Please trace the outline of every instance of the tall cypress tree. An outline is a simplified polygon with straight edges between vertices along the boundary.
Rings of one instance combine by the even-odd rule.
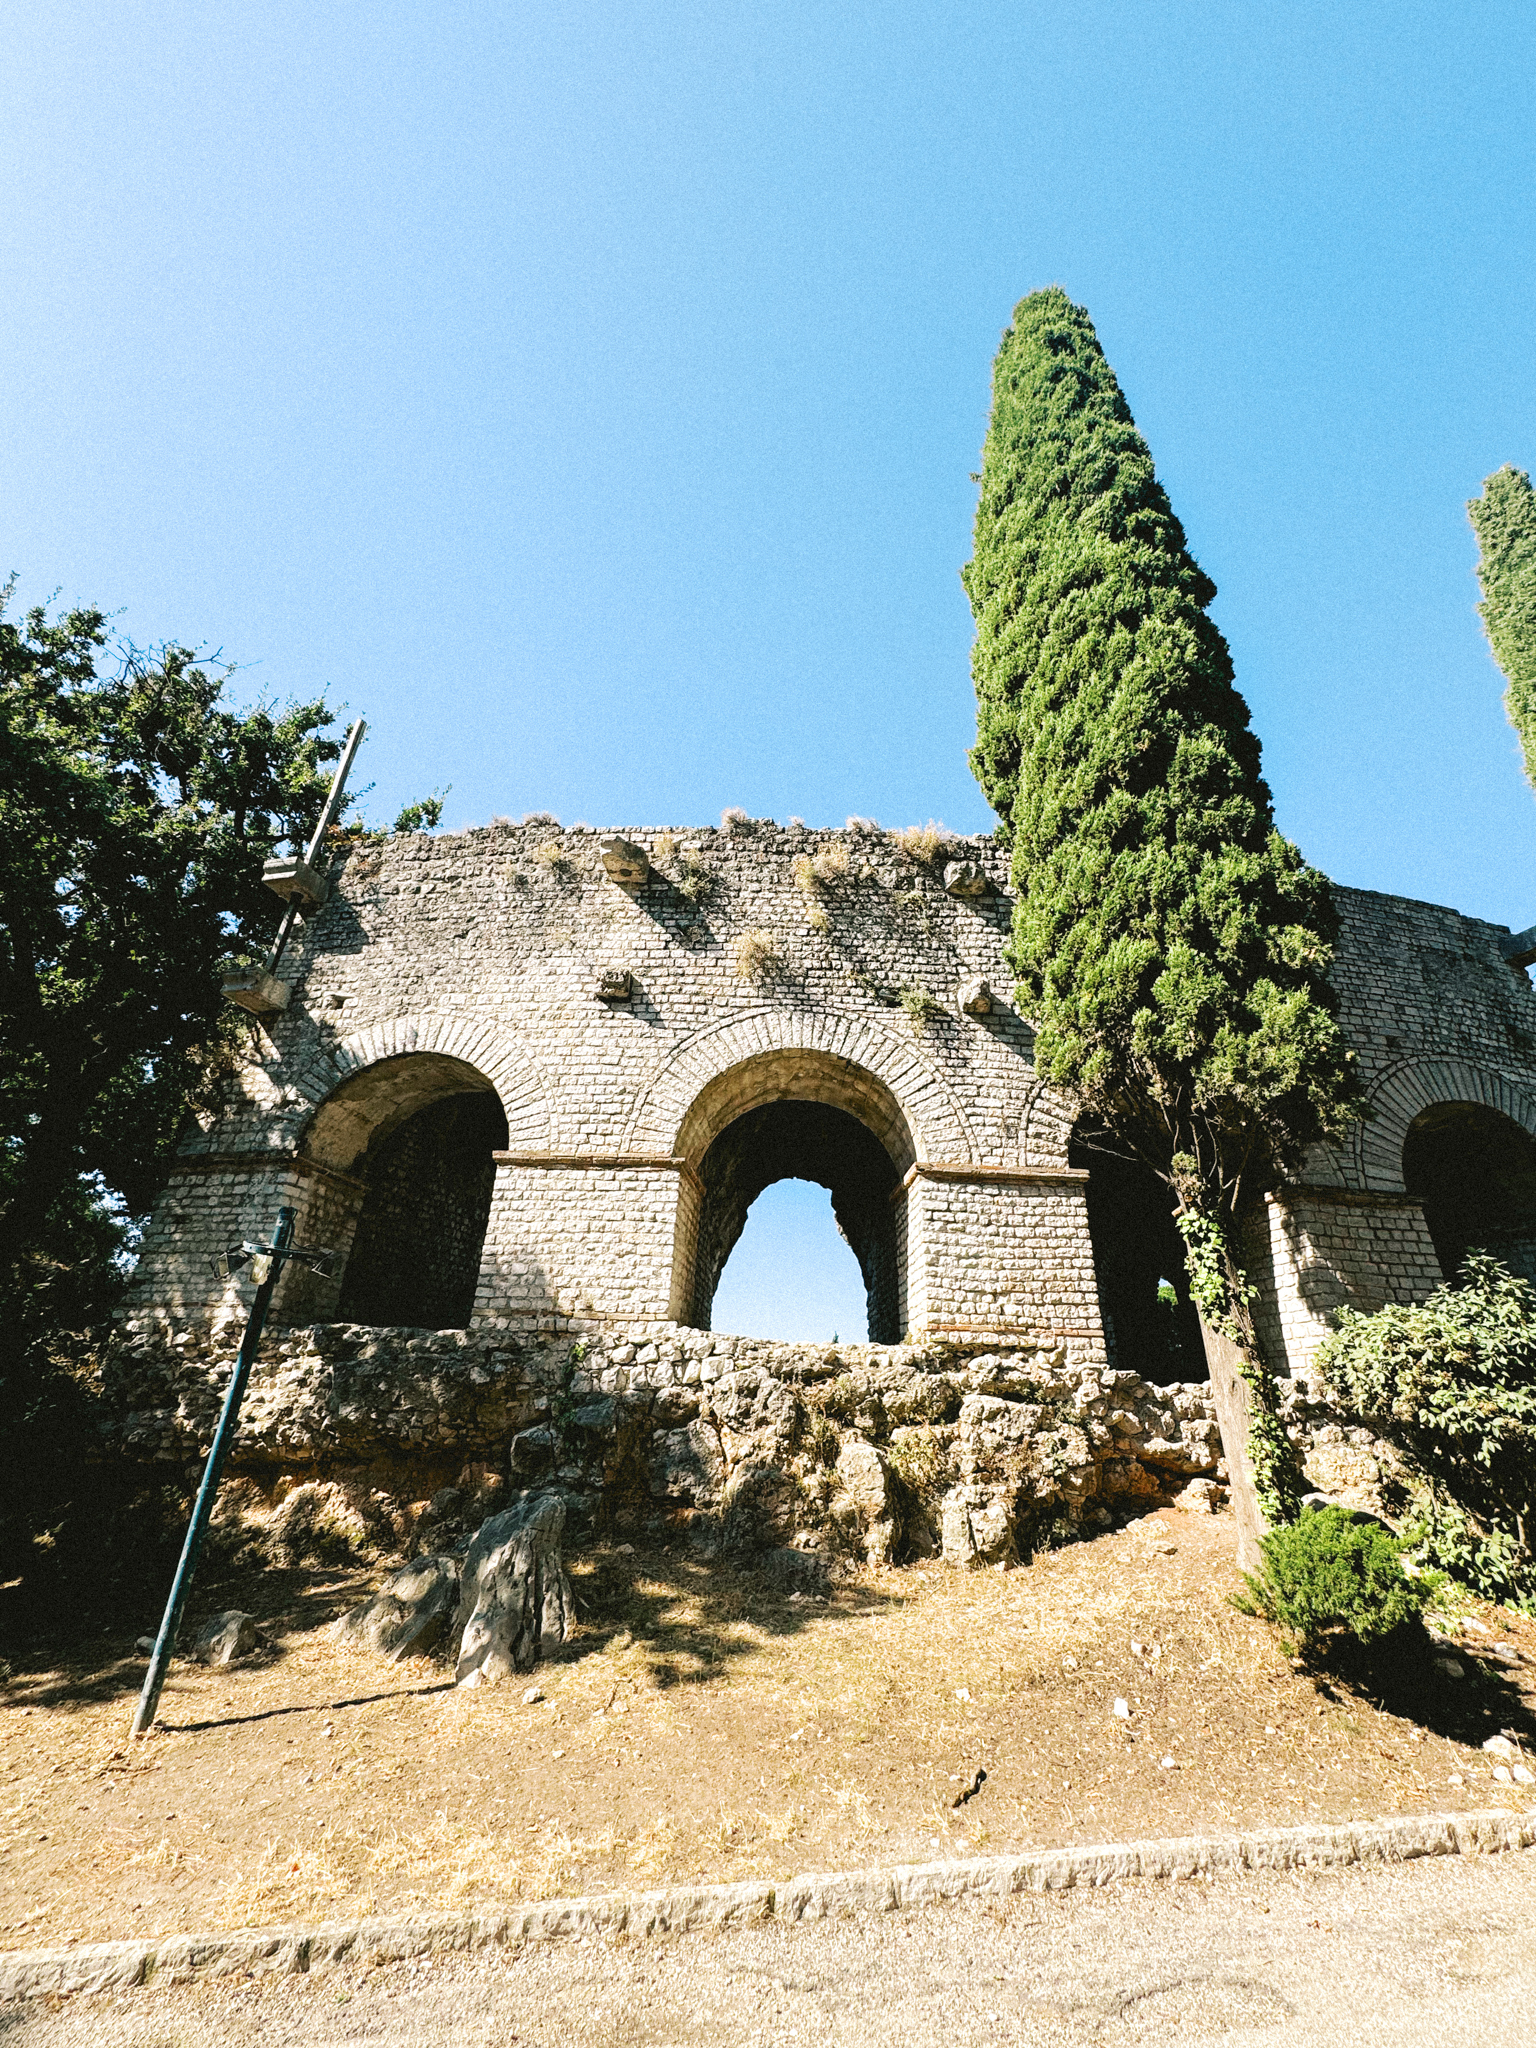
[[[1506,465],[1485,479],[1483,495],[1467,505],[1480,550],[1478,572],[1484,601],[1478,606],[1495,659],[1507,679],[1506,709],[1521,742],[1527,779],[1536,787],[1536,499],[1529,474]]]
[[[1335,928],[1329,885],[1277,831],[1246,706],[1234,687],[1230,650],[1207,611],[1216,589],[1194,560],[1087,314],[1056,287],[1022,300],[997,355],[972,560],[962,574],[978,626],[972,665],[980,708],[973,770],[1011,833],[1017,901],[1010,951],[1022,1005],[1036,1022],[1040,1077],[1076,1101],[1167,1182],[1185,1240],[1248,1556],[1262,1522],[1291,1512],[1297,1482],[1257,1343],[1240,1253],[1248,1204],[1294,1168],[1308,1142],[1339,1130],[1359,1106],[1326,979]]]

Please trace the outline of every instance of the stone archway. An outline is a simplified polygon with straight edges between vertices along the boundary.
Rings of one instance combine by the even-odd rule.
[[[1110,1364],[1135,1371],[1150,1382],[1164,1384],[1203,1379],[1209,1375],[1198,1317],[1190,1290],[1183,1245],[1174,1222],[1174,1204],[1168,1187],[1149,1167],[1133,1157],[1094,1119],[1084,1116],[1075,1124],[1068,1155],[1071,1166],[1088,1171],[1086,1207],[1100,1310]]]
[[[507,1118],[496,1089],[484,1073],[460,1058],[434,1050],[401,1053],[363,1067],[332,1092],[316,1111],[305,1134],[302,1157],[350,1181],[356,1190],[349,1242],[332,1312],[339,1320],[371,1324],[445,1328],[466,1326],[471,1319],[495,1176],[493,1154],[507,1143]]]
[[[690,1106],[675,1137],[674,1155],[689,1165],[691,1198],[679,1217],[678,1319],[708,1329],[715,1290],[754,1200],[769,1185],[786,1178],[807,1179],[829,1189],[836,1224],[858,1260],[865,1287],[870,1341],[898,1342],[904,1327],[904,1218],[896,1201],[903,1174],[915,1156],[912,1134],[899,1104],[881,1080],[849,1060],[799,1048],[758,1054],[717,1074]]]
[[[1405,1190],[1419,1198],[1444,1278],[1454,1281],[1469,1250],[1486,1250],[1525,1278],[1536,1281],[1536,1140],[1509,1116],[1484,1104],[1458,1101],[1433,1104],[1416,1115],[1403,1138],[1402,1168]]]

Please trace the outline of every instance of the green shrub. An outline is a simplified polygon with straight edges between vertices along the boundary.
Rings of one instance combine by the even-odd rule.
[[[899,1002],[917,1031],[924,1031],[932,1020],[944,1014],[944,1005],[933,996],[931,992],[921,985],[902,987],[899,993]]]
[[[1536,1613],[1536,1563],[1530,1540],[1536,1493],[1536,1290],[1484,1253],[1474,1251],[1463,1264],[1460,1286],[1441,1286],[1422,1307],[1394,1305],[1368,1316],[1345,1310],[1317,1356],[1327,1390],[1398,1449],[1405,1461],[1410,1507],[1405,1537],[1409,1550],[1489,1598]]]
[[[1409,1579],[1402,1568],[1400,1543],[1382,1526],[1338,1508],[1305,1509],[1295,1522],[1275,1528],[1262,1540],[1263,1572],[1259,1579],[1245,1574],[1249,1596],[1236,1596],[1235,1604],[1278,1625],[1305,1648],[1315,1647],[1328,1632],[1342,1628],[1364,1643],[1376,1640],[1418,1615],[1436,1587],[1433,1577]]]

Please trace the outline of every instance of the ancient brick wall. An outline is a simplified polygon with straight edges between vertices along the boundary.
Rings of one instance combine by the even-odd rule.
[[[627,884],[608,872],[597,833],[536,820],[436,838],[418,834],[352,850],[282,968],[293,989],[287,1009],[250,1026],[250,1052],[219,1113],[194,1130],[146,1235],[132,1314],[176,1328],[238,1315],[242,1289],[215,1285],[206,1260],[228,1242],[268,1236],[279,1200],[298,1206],[300,1239],[341,1253],[336,1279],[290,1272],[276,1302],[275,1326],[326,1323],[368,1298],[369,1272],[453,1269],[453,1285],[417,1295],[422,1315],[510,1333],[689,1324],[702,1318],[700,1275],[718,1256],[730,1192],[753,1181],[752,1130],[776,1131],[773,1171],[796,1171],[793,1129],[766,1112],[792,1102],[853,1118],[885,1152],[894,1185],[890,1234],[859,1224],[894,1275],[895,1313],[881,1309],[881,1334],[1059,1344],[1076,1367],[1106,1361],[1096,1270],[1116,1249],[1091,1240],[1083,1169],[1069,1161],[1072,1114],[1035,1076],[1030,1023],[1015,1011],[1003,949],[1011,912],[1003,851],[988,838],[910,846],[871,827],[829,832],[741,821],[715,832],[629,831],[643,867]],[[1425,1117],[1462,1104],[1505,1118],[1516,1137],[1536,1131],[1536,994],[1499,953],[1500,928],[1408,900],[1345,890],[1336,977],[1344,1024],[1367,1079],[1373,1115],[1337,1150],[1318,1149],[1295,1187],[1276,1191],[1259,1232],[1262,1324],[1273,1352],[1303,1372],[1334,1306],[1421,1297],[1440,1276],[1418,1197],[1404,1186],[1403,1146]],[[405,1157],[434,1118],[504,1118],[487,1202],[484,1157],[460,1178]],[[734,1131],[731,1171],[707,1177],[712,1146]],[[821,1158],[808,1138],[801,1172]]]

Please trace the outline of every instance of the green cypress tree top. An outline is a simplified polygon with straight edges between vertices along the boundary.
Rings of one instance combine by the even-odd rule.
[[[1527,779],[1536,787],[1536,499],[1529,474],[1506,465],[1485,479],[1483,495],[1467,505],[1480,550],[1479,579],[1484,596],[1479,608],[1495,659],[1507,679],[1506,709],[1521,742]]]
[[[1148,1160],[1185,1182],[1186,1194],[1230,1210],[1296,1162],[1305,1143],[1339,1129],[1358,1108],[1357,1088],[1325,978],[1336,928],[1329,885],[1276,830],[1258,750],[1223,637],[1206,611],[1216,588],[1195,562],[1086,312],[1055,287],[1023,300],[997,354],[972,558],[963,575],[977,623],[973,668],[980,708],[974,772],[1012,832],[1017,901],[1010,954],[1023,1004],[1036,1023],[1039,1074],[1096,1111]]]

